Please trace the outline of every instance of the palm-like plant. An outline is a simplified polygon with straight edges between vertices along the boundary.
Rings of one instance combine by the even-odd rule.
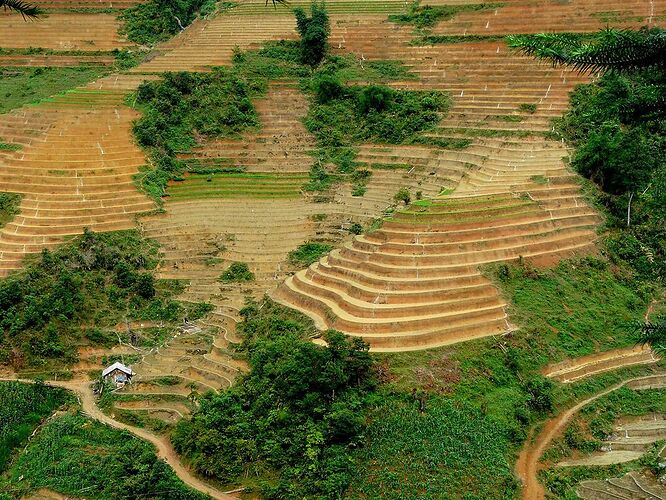
[[[639,343],[643,345],[650,345],[655,352],[662,353],[666,353],[666,321],[662,321],[657,323],[653,323],[648,321],[639,325],[637,329],[640,336]]]
[[[584,35],[568,33],[545,33],[530,35],[512,35],[507,37],[508,45],[538,59],[551,61],[555,66],[560,65],[571,66],[581,72],[594,71],[606,71],[627,72],[652,67],[666,67],[666,30],[659,28],[643,28],[638,31],[608,28],[593,35]]]
[[[27,3],[22,0],[0,0],[0,7],[4,8],[4,10],[9,10],[21,14],[24,19],[34,19],[38,17],[42,14],[42,11],[35,5]]]

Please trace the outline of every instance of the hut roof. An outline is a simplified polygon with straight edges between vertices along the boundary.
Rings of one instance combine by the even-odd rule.
[[[119,362],[116,362],[107,368],[102,372],[102,376],[104,377],[111,373],[115,370],[117,369],[131,376],[135,374],[134,373],[130,368]]]

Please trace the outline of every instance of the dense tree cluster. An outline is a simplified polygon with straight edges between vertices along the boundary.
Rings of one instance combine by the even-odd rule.
[[[274,498],[314,496],[338,497],[351,482],[353,463],[349,450],[360,442],[365,423],[365,398],[375,384],[367,345],[360,339],[350,340],[340,333],[331,331],[325,334],[326,347],[314,344],[306,337],[313,329],[307,320],[269,301],[260,305],[251,304],[242,311],[243,321],[240,329],[244,337],[243,348],[247,353],[251,371],[227,392],[203,397],[200,410],[195,413],[190,421],[180,422],[172,438],[175,448],[186,457],[197,471],[226,483],[244,482],[245,477],[276,477],[276,481],[265,481],[259,486],[265,496]]]

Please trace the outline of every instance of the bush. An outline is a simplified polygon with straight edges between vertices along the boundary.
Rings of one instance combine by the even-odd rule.
[[[393,200],[397,203],[403,202],[406,206],[407,205],[409,204],[411,200],[411,196],[407,188],[402,188],[397,192],[396,192],[393,198]]]
[[[220,281],[227,283],[236,282],[247,282],[254,281],[255,276],[250,270],[247,263],[241,262],[233,262],[227,269],[220,277]]]
[[[316,345],[307,338],[312,329],[311,320],[266,300],[260,307],[252,303],[242,310],[243,320],[238,329],[244,337],[243,348],[249,356],[250,372],[226,392],[206,396],[190,421],[181,420],[171,438],[175,449],[186,457],[196,471],[225,483],[255,483],[258,476],[264,498],[340,498],[353,478],[354,462],[351,457],[351,449],[360,444],[365,423],[366,396],[374,385],[368,346],[359,339],[349,340],[344,335],[332,331],[325,334],[326,347]]]
[[[342,84],[339,79],[332,75],[327,75],[325,74],[314,80],[314,92],[318,103],[325,104],[333,100],[342,98],[345,94],[345,88]]]
[[[317,261],[333,249],[332,245],[324,243],[314,242],[308,242],[301,245],[295,250],[289,253],[289,262],[294,265],[306,267]]]
[[[358,104],[361,113],[366,114],[373,112],[381,112],[387,110],[391,105],[394,99],[395,92],[388,87],[377,85],[370,85],[362,89],[358,98]]]
[[[330,35],[330,25],[327,11],[323,0],[320,2],[313,0],[311,7],[311,15],[309,18],[303,9],[299,7],[294,10],[297,24],[297,29],[300,35],[301,62],[313,67],[319,65],[326,55],[328,48],[328,38]]]
[[[196,17],[197,13],[205,4],[205,0],[148,0],[147,2],[141,3],[124,10],[118,17],[122,24],[120,33],[126,35],[127,39],[135,43],[148,45],[169,39],[183,28],[189,25]]]
[[[250,99],[264,88],[256,83],[251,84],[235,71],[224,68],[217,68],[209,73],[166,73],[162,80],[142,83],[137,89],[136,102],[144,115],[133,125],[133,132],[139,144],[148,149],[155,169],[142,175],[141,180],[144,190],[159,201],[163,195],[168,181],[180,175],[187,168],[184,163],[176,158],[176,152],[189,150],[196,143],[195,135],[210,137],[234,137],[245,130],[259,125],[258,116]]]
[[[12,193],[0,193],[0,229],[7,222],[11,220],[13,217],[19,213],[19,207],[21,199],[21,195]]]
[[[106,346],[117,343],[117,336],[107,333],[124,320],[148,319],[170,321],[177,321],[184,315],[184,308],[171,298],[179,291],[174,287],[161,286],[158,294],[153,274],[158,260],[158,247],[155,241],[142,239],[137,231],[123,231],[99,234],[86,230],[82,236],[73,239],[53,252],[45,250],[22,271],[0,281],[0,332],[0,351],[22,353],[22,363],[31,364],[43,363],[47,359],[76,360],[76,346],[85,341]]]

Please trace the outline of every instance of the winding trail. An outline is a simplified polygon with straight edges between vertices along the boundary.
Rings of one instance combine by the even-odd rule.
[[[226,500],[238,499],[237,497],[213,488],[192,474],[180,461],[179,457],[166,437],[160,437],[143,429],[120,422],[103,413],[97,406],[89,381],[73,380],[75,381],[44,381],[45,385],[67,389],[75,393],[80,400],[82,411],[91,418],[117,429],[125,430],[153,444],[156,448],[158,457],[166,461],[182,481],[194,489],[206,494],[215,499]],[[34,383],[34,380],[13,378],[0,378],[0,381],[15,381],[25,383]]]
[[[516,473],[521,480],[523,485],[522,496],[523,500],[540,500],[545,498],[545,491],[538,479],[538,474],[540,467],[539,460],[550,443],[563,430],[565,426],[580,409],[594,401],[606,395],[619,389],[632,382],[663,378],[663,374],[658,374],[627,379],[578,403],[574,406],[547,421],[539,434],[532,443],[527,443],[522,449],[516,464]]]

